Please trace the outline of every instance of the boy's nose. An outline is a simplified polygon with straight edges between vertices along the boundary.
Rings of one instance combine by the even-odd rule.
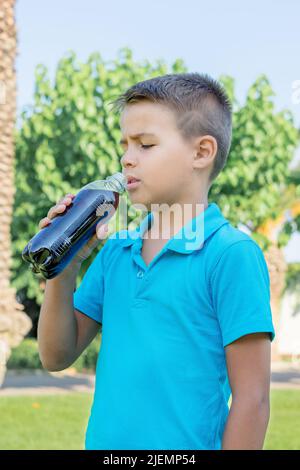
[[[133,157],[132,153],[130,154],[129,155],[127,151],[122,157],[120,162],[121,162],[122,167],[127,168],[125,167],[131,166],[135,166],[137,162],[135,158]]]

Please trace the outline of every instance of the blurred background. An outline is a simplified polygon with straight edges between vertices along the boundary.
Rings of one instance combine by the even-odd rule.
[[[300,43],[300,4],[297,0],[253,2],[188,0],[183,3],[176,0],[153,1],[147,4],[136,1],[57,0],[38,2],[31,0],[1,0],[0,7],[0,313],[0,406],[3,411],[5,432],[0,435],[0,449],[43,448],[82,448],[84,427],[88,417],[96,361],[101,341],[101,332],[70,370],[61,374],[44,372],[39,359],[36,337],[37,324],[45,283],[43,279],[30,271],[21,258],[21,252],[29,240],[38,230],[38,223],[63,194],[77,192],[83,185],[121,170],[120,161],[122,154],[118,114],[113,114],[108,103],[135,82],[166,73],[194,72],[207,73],[222,82],[233,104],[233,138],[227,165],[210,190],[209,199],[219,205],[225,217],[235,226],[251,235],[263,249],[270,273],[273,321],[277,335],[272,345],[272,414],[265,445],[267,449],[300,449],[300,234],[300,71],[299,67]],[[15,421],[21,418],[29,425],[18,433],[13,432]],[[130,207],[129,216],[130,228],[135,226],[138,213]],[[97,254],[93,253],[83,265],[77,283]],[[46,420],[49,424],[47,432],[42,428]]]

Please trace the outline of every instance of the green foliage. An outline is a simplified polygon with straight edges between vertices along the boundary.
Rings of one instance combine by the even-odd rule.
[[[289,263],[288,265],[288,269],[286,273],[286,275],[285,282],[286,280],[285,290],[288,290],[292,292],[296,292],[299,290],[300,280],[300,264],[299,262],[297,263]]]
[[[233,128],[232,145],[226,166],[212,186],[210,192],[210,198],[221,207],[224,215],[235,226],[241,223],[248,227],[259,244],[265,249],[268,245],[268,240],[261,235],[254,232],[265,220],[275,218],[281,213],[283,206],[282,197],[291,184],[296,192],[296,185],[289,165],[293,158],[295,149],[299,143],[299,134],[293,123],[293,118],[289,110],[275,112],[273,100],[274,93],[266,76],[262,74],[249,89],[245,104],[240,107],[234,99]],[[222,80],[230,96],[234,97],[233,80],[223,76]]]
[[[164,62],[160,61],[153,65],[149,62],[137,63],[133,60],[131,51],[127,48],[120,50],[115,61],[105,63],[99,53],[91,54],[86,63],[81,63],[77,60],[74,52],[70,51],[58,64],[53,85],[50,81],[46,67],[39,65],[35,71],[36,81],[33,106],[29,106],[22,111],[21,127],[16,133],[16,150],[15,177],[16,189],[12,230],[13,251],[12,282],[16,289],[41,305],[43,298],[43,279],[29,270],[27,263],[23,262],[21,254],[26,244],[38,230],[38,221],[47,215],[49,209],[66,193],[76,193],[84,184],[97,179],[104,179],[113,173],[121,170],[120,159],[122,155],[122,149],[119,143],[121,136],[118,115],[111,112],[109,103],[126,89],[138,81],[167,73],[184,72],[185,68],[181,60],[176,60],[169,71]],[[83,265],[79,276],[80,281],[87,267],[98,253],[96,249]],[[138,210],[128,214],[129,222],[137,216]]]
[[[7,364],[7,369],[44,369],[40,360],[37,340],[33,338],[26,338],[15,348],[13,348]],[[95,372],[97,359],[101,342],[101,336],[99,333],[72,366],[79,372],[86,371],[91,371]]]
[[[141,80],[168,73],[187,72],[183,60],[176,60],[169,71],[163,60],[151,65],[148,61],[139,63],[134,60],[129,48],[120,49],[116,60],[105,63],[99,53],[92,54],[85,63],[78,62],[74,52],[70,51],[58,64],[53,85],[50,81],[47,69],[42,65],[37,66],[34,104],[23,110],[20,130],[16,130],[16,152],[15,169],[16,189],[12,230],[13,249],[12,282],[17,291],[41,305],[43,298],[43,280],[31,272],[21,258],[21,253],[27,242],[38,230],[38,221],[46,216],[49,208],[68,192],[76,193],[84,185],[96,179],[102,179],[121,169],[120,160],[123,151],[119,144],[120,137],[119,116],[111,112],[109,103],[133,84]],[[288,167],[300,139],[291,114],[286,110],[276,113],[272,99],[274,93],[266,76],[261,75],[249,89],[245,104],[241,106],[235,98],[233,78],[226,76],[220,77],[233,103],[233,138],[228,163],[211,187],[209,198],[216,202],[233,225],[243,224],[251,230],[254,236],[264,249],[268,244],[268,239],[254,232],[262,222],[279,214],[282,206],[282,195],[290,185],[297,188]],[[97,254],[97,249],[82,266],[78,281],[80,282],[84,272]],[[129,224],[137,217],[136,211],[128,210]],[[287,242],[284,233],[281,237],[281,243]]]
[[[80,357],[76,360],[72,366],[79,372],[87,371],[91,371],[95,372],[96,368],[97,360],[100,348],[101,342],[101,336],[99,333],[94,340],[90,344],[83,352]]]
[[[278,236],[278,246],[282,247],[286,246],[292,235],[293,234],[300,231],[300,214],[296,216],[292,216],[288,210],[287,212],[287,221],[283,226]],[[289,178],[289,189],[286,194],[290,199],[290,201],[296,201],[296,200],[300,202],[300,168],[296,169],[293,169]],[[286,206],[289,204],[285,204]]]
[[[15,348],[13,348],[7,364],[7,369],[43,369],[40,359],[38,349],[38,344],[36,340],[32,338],[25,338],[20,344],[20,345]]]
[[[256,241],[263,251],[267,250],[270,244],[270,240],[264,235],[260,233],[256,232],[252,232],[251,234],[251,238],[255,241]]]

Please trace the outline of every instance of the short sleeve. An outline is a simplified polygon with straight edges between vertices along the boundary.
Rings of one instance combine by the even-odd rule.
[[[241,337],[247,334],[262,332],[266,332],[270,334],[270,340],[273,341],[275,333],[272,321],[272,314],[270,304],[270,282],[268,268],[262,251],[258,245],[252,240],[241,240],[226,248],[217,263],[212,273],[210,285],[213,304],[219,323],[221,329],[224,347]]]
[[[96,321],[102,324],[103,302],[104,295],[103,264],[103,256],[105,249],[105,245],[103,246],[92,262],[85,273],[79,286],[73,294],[73,304],[75,308]]]

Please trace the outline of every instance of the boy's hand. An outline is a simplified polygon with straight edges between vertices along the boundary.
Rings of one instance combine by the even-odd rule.
[[[108,225],[103,223],[104,222],[99,222],[96,227],[96,232],[93,236],[76,254],[72,260],[70,264],[75,265],[81,265],[84,260],[88,258],[95,247],[99,244],[99,240],[105,239],[108,234]],[[60,200],[58,202],[55,206],[52,206],[48,212],[47,217],[41,219],[38,226],[42,229],[51,224],[51,220],[55,218],[58,214],[62,214],[66,209],[66,207],[72,204],[75,195],[69,193]]]

